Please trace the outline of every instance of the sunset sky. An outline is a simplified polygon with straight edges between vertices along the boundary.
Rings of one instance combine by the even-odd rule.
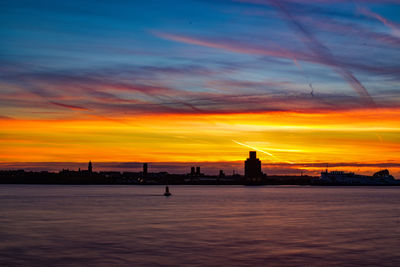
[[[386,167],[400,179],[400,0],[285,0],[116,1],[88,0],[84,1],[2,1],[0,14],[0,168],[22,168],[55,169],[77,166],[91,160],[101,169],[134,169],[140,167],[140,162],[150,162],[160,170],[183,172],[193,163],[200,162],[211,174],[221,166],[243,173],[242,166],[249,150],[257,150],[265,172],[285,174],[304,172],[316,175],[328,163],[336,169],[370,173]]]

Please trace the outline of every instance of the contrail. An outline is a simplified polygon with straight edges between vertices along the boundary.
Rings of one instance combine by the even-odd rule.
[[[274,156],[274,155],[270,153],[254,147],[252,146],[241,143],[235,140],[231,140],[234,142],[240,145],[245,146],[249,148],[253,149],[266,154],[272,157],[276,158],[276,156]]]
[[[364,101],[364,102],[372,105],[376,105],[373,99],[369,94],[367,90],[356,77],[339,62],[337,61],[328,48],[321,43],[314,37],[312,33],[307,30],[291,13],[284,4],[276,0],[272,0],[272,2],[281,12],[285,16],[287,21],[291,24],[293,28],[297,30],[301,35],[301,39],[305,45],[307,45],[312,52],[322,61],[329,65],[348,82],[348,83],[360,96]]]
[[[274,159],[280,160],[279,158],[274,155],[270,153],[255,147],[245,144],[242,143],[232,139],[232,141],[239,145],[247,147],[255,150],[268,155],[271,157],[276,158]],[[290,164],[293,164],[293,162],[287,161],[283,161]]]

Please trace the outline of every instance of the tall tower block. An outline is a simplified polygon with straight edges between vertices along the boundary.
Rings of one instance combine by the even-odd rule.
[[[249,153],[249,157],[245,162],[245,177],[248,179],[252,180],[256,180],[261,179],[263,175],[261,169],[261,162],[256,156],[256,151],[250,151]]]

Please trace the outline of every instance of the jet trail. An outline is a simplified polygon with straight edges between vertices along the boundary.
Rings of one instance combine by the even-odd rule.
[[[270,153],[255,147],[245,144],[242,143],[232,139],[233,142],[242,146],[244,146],[255,150],[268,155],[271,157],[276,158],[274,159],[280,160],[279,158],[274,155]],[[290,164],[293,164],[293,162],[287,161],[283,161]]]
[[[309,31],[295,18],[284,4],[276,0],[272,0],[272,3],[279,9],[286,19],[295,30],[301,35],[300,38],[309,48],[315,55],[319,60],[332,67],[337,73],[343,77],[353,89],[353,90],[357,92],[365,103],[372,105],[376,105],[373,99],[369,94],[367,90],[355,76],[339,62],[335,58],[332,54],[329,49],[317,40],[310,31]]]

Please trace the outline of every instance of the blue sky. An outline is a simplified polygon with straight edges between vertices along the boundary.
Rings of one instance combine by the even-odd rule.
[[[400,1],[323,1],[291,0],[286,1],[238,0],[234,1],[4,1],[1,10],[0,43],[0,60],[1,112],[8,117],[31,117],[34,110],[38,117],[68,116],[68,107],[119,116],[119,113],[188,112],[240,112],[270,110],[292,110],[345,109],[369,107],[398,107],[400,76]]]

